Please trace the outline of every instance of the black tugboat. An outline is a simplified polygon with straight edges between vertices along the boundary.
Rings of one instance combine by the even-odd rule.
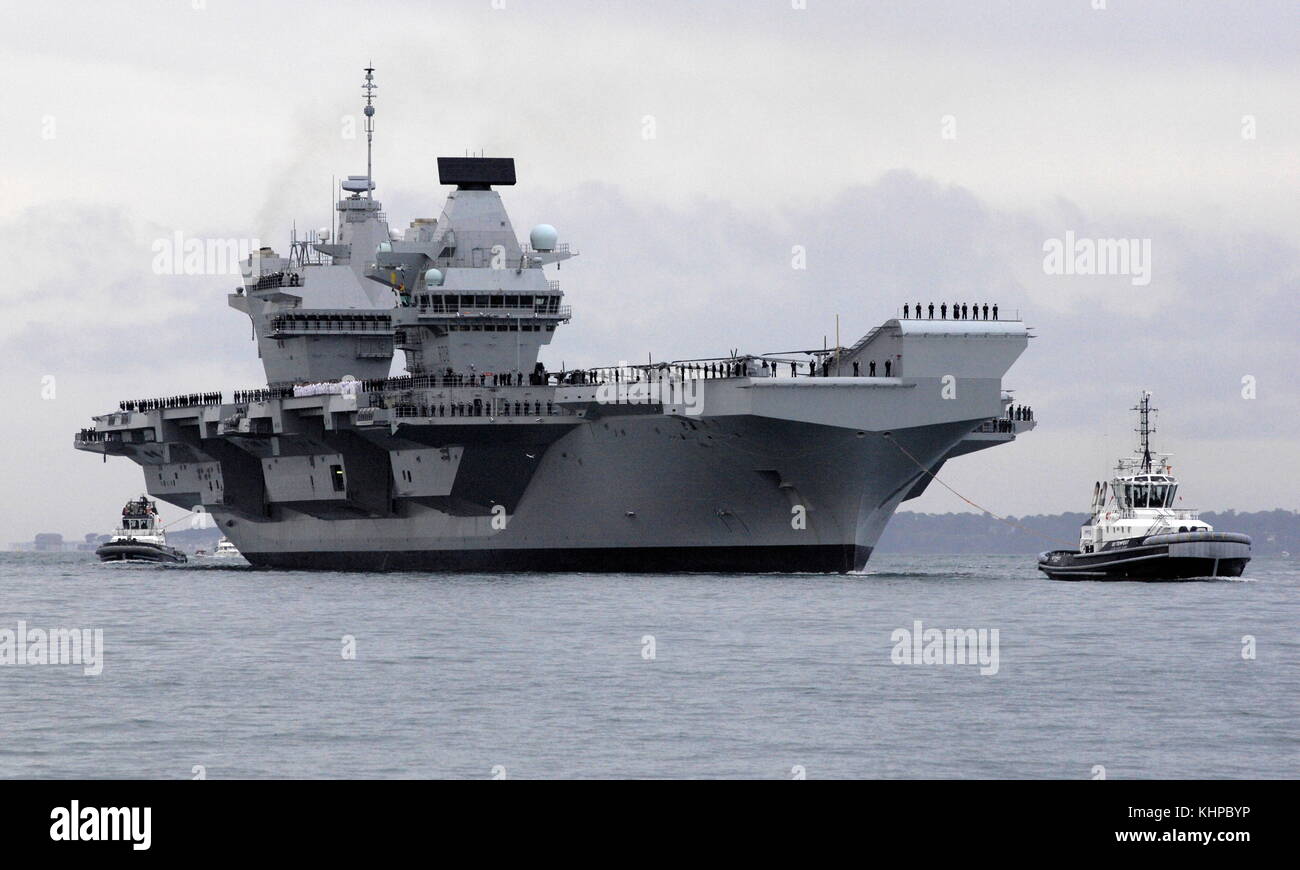
[[[1079,551],[1058,550],[1040,554],[1037,567],[1053,580],[1166,580],[1240,576],[1251,556],[1252,538],[1243,534],[1218,532],[1199,518],[1199,511],[1174,508],[1179,483],[1172,473],[1167,454],[1152,454],[1150,447],[1151,421],[1150,393],[1144,391],[1138,406],[1141,444],[1136,456],[1120,459],[1113,481],[1095,483],[1091,519],[1082,528]]]
[[[184,563],[188,559],[183,552],[166,544],[165,531],[159,526],[156,503],[142,496],[136,500],[128,501],[123,509],[121,526],[116,529],[111,540],[94,551],[101,561],[142,561],[164,563]]]

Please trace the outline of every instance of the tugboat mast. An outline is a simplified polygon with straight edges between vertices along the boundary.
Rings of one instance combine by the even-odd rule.
[[[1144,390],[1139,405],[1131,409],[1139,411],[1140,427],[1137,431],[1140,435],[1142,459],[1141,464],[1141,472],[1150,473],[1152,469],[1152,456],[1149,441],[1149,436],[1154,430],[1150,425],[1150,412],[1155,409],[1150,408],[1150,392]]]

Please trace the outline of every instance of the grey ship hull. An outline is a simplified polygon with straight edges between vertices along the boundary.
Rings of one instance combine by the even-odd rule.
[[[403,515],[378,518],[326,518],[286,509],[272,522],[249,522],[210,508],[252,565],[282,568],[359,570],[842,572],[863,569],[888,518],[923,473],[881,434],[745,417],[689,420],[649,416],[601,421],[579,427],[551,444],[464,444],[460,472],[476,464],[508,468],[513,457],[522,460],[511,481],[531,477],[513,504],[507,479],[485,476],[454,486],[442,504],[406,504]],[[970,431],[970,422],[891,433],[913,456],[937,457],[956,447]],[[490,507],[495,502],[507,507],[506,528],[494,528]],[[797,506],[805,509],[805,523],[793,523]]]
[[[598,396],[594,387],[447,388],[427,391],[420,400],[431,405],[473,395],[498,413],[474,417],[426,416],[373,406],[383,396],[320,396],[105,415],[92,439],[77,442],[79,449],[131,457],[144,467],[149,494],[186,508],[203,506],[253,566],[312,570],[844,572],[862,569],[899,503],[920,494],[944,462],[962,454],[1008,442],[1033,423],[988,425],[1004,411],[1000,376],[1027,344],[1023,324],[1004,323],[963,335],[917,322],[893,334],[916,361],[914,378],[726,378],[701,381],[694,404],[626,404],[627,396]],[[553,405],[553,413],[538,417],[501,415],[503,399]],[[970,371],[947,396],[941,371]]]

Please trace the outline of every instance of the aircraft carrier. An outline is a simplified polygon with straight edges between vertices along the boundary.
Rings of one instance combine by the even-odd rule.
[[[572,315],[548,269],[575,255],[549,225],[538,225],[521,245],[497,189],[516,184],[512,158],[438,158],[439,182],[451,188],[441,214],[393,232],[375,196],[371,162],[375,109],[373,67],[364,79],[367,172],[343,181],[334,226],[293,238],[284,256],[267,247],[249,254],[228,304],[250,318],[268,384],[253,389],[123,401],[74,437],[79,450],[129,458],[143,466],[148,495],[186,509],[205,509],[254,567],[359,570],[845,572],[862,569],[887,522],[902,502],[920,495],[947,460],[1013,440],[1034,422],[1007,418],[1003,377],[1032,337],[1020,319],[905,317],[888,319],[848,346],[556,371],[538,361],[542,350]],[[396,352],[404,354],[405,375],[390,376]]]

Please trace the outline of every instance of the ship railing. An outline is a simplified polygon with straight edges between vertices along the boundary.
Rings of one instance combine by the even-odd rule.
[[[294,397],[292,383],[279,383],[262,388],[234,391],[233,400],[236,405],[242,405],[246,407],[250,402],[263,402]]]
[[[522,247],[522,253],[526,255],[534,254],[557,253],[570,253],[570,243],[558,243],[555,248],[548,251],[540,251],[532,248],[530,244]]]
[[[224,393],[214,391],[210,393],[201,393],[181,396],[123,400],[119,404],[120,409],[115,415],[122,415],[121,423],[126,423],[126,414],[156,410],[181,409],[223,404],[225,400]]]
[[[521,418],[532,419],[550,417],[573,416],[576,412],[564,408],[551,401],[544,402],[540,400],[511,401],[496,397],[477,401],[445,402],[399,402],[389,406],[395,417],[401,419],[426,418],[438,420],[472,418],[476,419]]]
[[[1161,510],[1165,512],[1164,519],[1183,520],[1199,520],[1199,510],[1195,509],[1163,508],[1140,508],[1136,509],[1126,508],[1114,512],[1119,519],[1136,519],[1140,518],[1137,513],[1138,510]]]
[[[463,389],[486,390],[508,387],[520,389],[546,387],[546,384],[534,383],[530,381],[531,375],[524,373],[522,383],[514,383],[513,373],[498,373],[510,377],[510,383],[502,381],[494,383],[493,373],[454,374],[429,374],[409,375],[379,380],[369,380],[359,381],[357,391],[374,394],[393,392],[408,392],[414,390],[443,389]]]
[[[903,320],[942,320],[962,322],[970,321],[991,322],[1021,322],[1022,318],[1018,309],[1012,310],[1000,309],[996,318],[990,313],[988,317],[978,316],[971,316],[963,318],[953,316],[953,306],[950,306],[946,317],[941,315],[938,302],[934,307],[935,313],[933,317],[929,316],[928,308],[924,311],[920,311],[911,307],[909,302],[909,314],[904,318],[901,306],[897,308],[894,313],[896,319]]]
[[[327,320],[315,317],[298,319],[291,316],[274,317],[271,321],[271,331],[277,333],[307,333],[330,332],[350,333],[361,332],[376,332],[387,333],[393,330],[392,320],[387,314],[370,318],[349,318],[338,320]]]
[[[401,383],[366,382],[369,386],[359,387],[355,393],[359,396],[366,394],[376,397],[390,397],[397,396],[400,401],[415,395],[432,391],[455,397],[464,394],[479,397],[495,395],[509,396],[512,402],[516,396],[532,392],[552,391],[568,384],[555,382],[555,373],[550,373],[545,382],[535,380],[533,375],[525,373],[521,384],[511,375],[503,375],[496,383],[490,375],[480,383],[479,379],[456,375],[424,375],[403,377]],[[575,381],[573,385],[599,385],[590,381],[580,384]]]
[[[421,314],[428,313],[442,315],[462,317],[480,316],[532,318],[540,317],[545,318],[571,319],[571,306],[566,305],[550,306],[527,306],[498,304],[480,305],[453,305],[435,302],[426,302],[417,296],[417,302],[412,306],[418,309]]]
[[[1017,434],[1016,421],[1003,417],[987,419],[973,430],[974,433]]]
[[[260,276],[254,283],[245,285],[245,289],[250,292],[254,292],[271,289],[278,289],[287,287],[292,288],[301,287],[303,283],[302,275],[295,271],[281,271]]]
[[[757,356],[736,356],[732,357],[702,358],[641,364],[623,364],[616,366],[599,366],[563,372],[548,372],[549,376],[555,380],[555,386],[598,386],[606,384],[625,385],[640,383],[656,383],[747,378],[769,378],[777,376],[776,363],[770,360],[767,368],[763,368],[764,358]]]
[[[120,433],[115,432],[101,431],[90,429],[83,429],[74,436],[74,444],[101,443],[105,443],[115,441],[120,441]]]

